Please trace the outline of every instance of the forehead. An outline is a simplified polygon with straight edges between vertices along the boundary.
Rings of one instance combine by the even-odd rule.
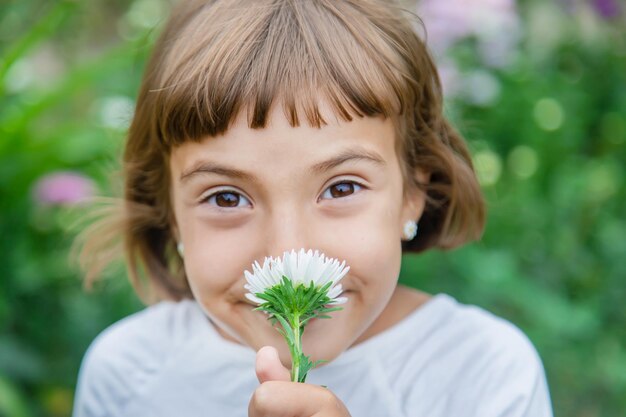
[[[282,112],[279,105],[271,111],[266,128],[254,129],[249,127],[245,115],[238,117],[226,132],[218,136],[208,137],[198,142],[188,141],[172,149],[170,164],[174,181],[178,181],[189,172],[207,162],[213,165],[228,165],[249,171],[264,172],[270,174],[289,171],[317,173],[341,161],[350,163],[361,162],[376,165],[387,165],[397,160],[395,130],[391,119],[380,116],[356,118],[349,122],[334,116],[329,107],[319,106],[329,123],[319,128],[308,125],[293,127]]]

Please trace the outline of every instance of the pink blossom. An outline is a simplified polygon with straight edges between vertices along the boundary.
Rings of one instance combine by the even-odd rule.
[[[478,43],[478,51],[484,63],[489,66],[498,67],[503,67],[509,64],[514,55],[515,49],[521,37],[521,23],[517,10],[515,0],[420,0],[417,5],[417,12],[423,21],[426,29],[428,46],[439,55],[445,54],[446,50],[461,40],[468,38],[475,38]]]
[[[73,205],[83,203],[95,194],[96,188],[94,181],[90,178],[83,175],[77,172],[65,171],[57,171],[43,176],[37,180],[33,187],[33,195],[35,200],[42,205]]]
[[[592,4],[599,15],[607,19],[611,19],[617,17],[621,14],[621,8],[617,0],[593,0]]]

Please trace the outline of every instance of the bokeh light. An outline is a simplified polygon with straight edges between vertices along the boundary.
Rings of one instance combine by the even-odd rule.
[[[562,125],[564,121],[564,112],[563,108],[559,102],[552,98],[543,98],[538,100],[534,107],[533,115],[538,126],[544,130],[549,131],[553,131],[559,129]]]

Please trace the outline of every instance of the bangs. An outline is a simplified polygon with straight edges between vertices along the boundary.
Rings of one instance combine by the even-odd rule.
[[[124,147],[123,166],[124,198],[117,200],[120,204],[100,219],[94,228],[87,229],[82,254],[87,282],[92,282],[117,253],[124,254],[132,283],[144,300],[193,298],[182,258],[176,254],[178,235],[170,163],[172,149],[186,141],[197,141],[224,133],[236,119],[243,119],[253,129],[264,128],[273,108],[282,109],[286,119],[294,127],[307,123],[318,128],[328,123],[321,115],[347,121],[360,117],[380,115],[394,119],[397,152],[408,195],[425,192],[425,207],[420,219],[420,233],[413,241],[403,243],[403,250],[420,252],[430,248],[449,249],[480,237],[484,226],[485,206],[467,147],[462,137],[443,116],[441,87],[436,69],[425,45],[414,30],[415,15],[392,4],[393,0],[177,0],[179,4],[170,17],[154,49],[144,72],[135,110]],[[416,173],[429,173],[428,183],[418,182]]]
[[[393,16],[386,7],[374,16],[370,4],[367,13],[358,5],[367,1],[340,2],[317,0],[262,0],[250,1],[235,0],[219,3],[191,1],[180,5],[159,42],[165,42],[158,47],[162,52],[152,59],[159,63],[147,77],[147,101],[153,103],[153,131],[168,149],[187,140],[198,140],[223,133],[243,111],[251,128],[264,128],[273,105],[281,105],[286,118],[293,128],[305,121],[311,126],[320,127],[328,123],[321,115],[319,107],[322,102],[328,104],[336,116],[346,121],[365,116],[402,114],[409,105],[415,105],[415,68],[409,68],[411,48],[406,47],[408,30],[398,30],[397,37],[388,28],[407,26],[406,21]]]

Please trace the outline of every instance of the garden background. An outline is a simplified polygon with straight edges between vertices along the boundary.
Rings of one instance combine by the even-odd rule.
[[[417,3],[403,2],[423,18],[431,47],[439,63],[447,97],[447,113],[470,142],[477,170],[489,203],[488,227],[482,241],[450,253],[434,252],[405,258],[401,281],[432,293],[447,292],[463,302],[479,305],[515,323],[532,339],[544,362],[557,417],[626,416],[626,186],[626,8],[623,2],[610,0],[423,0]],[[69,416],[80,361],[91,340],[106,326],[142,307],[129,288],[122,265],[110,270],[92,293],[81,288],[81,274],[67,255],[77,228],[71,226],[85,209],[82,200],[92,195],[119,196],[118,161],[144,62],[169,6],[166,0],[93,0],[89,1],[3,0],[0,11],[0,417]]]

